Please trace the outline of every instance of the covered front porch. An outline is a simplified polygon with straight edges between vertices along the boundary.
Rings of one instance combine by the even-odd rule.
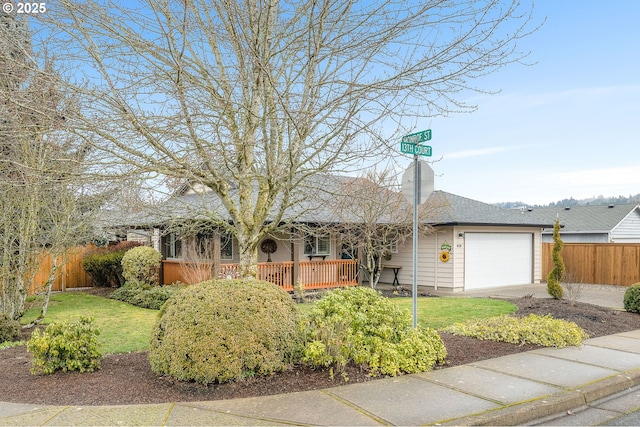
[[[342,259],[338,260],[323,260],[272,262],[258,262],[258,279],[268,281],[277,285],[287,291],[294,291],[297,282],[303,290],[309,290],[338,288],[358,285],[358,264],[356,259]],[[193,284],[213,277],[224,278],[234,278],[239,277],[237,263],[227,263],[216,266],[211,262],[191,262],[175,259],[167,259],[162,262],[162,283],[166,285],[177,283]]]

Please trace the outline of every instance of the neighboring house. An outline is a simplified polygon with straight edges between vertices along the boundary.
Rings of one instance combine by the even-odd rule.
[[[425,287],[455,292],[466,290],[511,285],[539,283],[541,279],[542,261],[541,231],[553,223],[513,211],[441,191],[435,191],[426,202],[438,207],[434,212],[433,221],[429,221],[435,233],[418,238],[418,285]],[[412,284],[412,242],[408,241],[393,255],[386,265],[400,267],[397,271],[400,284]],[[393,279],[393,268],[388,268],[381,280],[391,283]]]
[[[533,215],[501,208],[441,191],[435,191],[426,203],[432,207],[428,222],[433,232],[418,239],[418,283],[422,288],[455,291],[509,285],[539,283],[541,279],[541,255],[542,229],[552,227],[553,221],[540,220]],[[307,225],[306,232],[276,235],[264,240],[259,247],[259,277],[273,281],[291,291],[297,278],[310,288],[355,285],[357,249],[344,246],[339,234],[312,234],[314,225],[335,222],[336,214],[325,198],[337,193],[340,186],[355,182],[356,178],[337,176],[323,176],[313,197],[302,198],[290,208],[289,216],[298,223]],[[164,259],[164,283],[182,279],[178,267],[185,264],[185,244],[200,246],[211,236],[200,236],[187,242],[174,233],[166,232],[165,224],[177,218],[199,220],[204,219],[201,209],[205,206],[209,211],[221,209],[219,200],[210,192],[204,193],[185,186],[180,193],[163,205],[163,210],[128,222],[128,236],[148,235],[152,245],[162,252]],[[406,286],[412,284],[412,242],[409,238],[403,245],[393,245],[381,277],[380,282]],[[225,272],[232,272],[239,259],[236,242],[228,236],[217,234],[216,255]]]
[[[563,207],[530,208],[525,211],[525,215],[531,215],[553,223],[559,217],[562,228],[560,232],[561,238],[565,243],[640,243],[640,204],[611,204],[609,205],[594,205]],[[553,228],[545,228],[543,232],[543,242],[552,242]]]

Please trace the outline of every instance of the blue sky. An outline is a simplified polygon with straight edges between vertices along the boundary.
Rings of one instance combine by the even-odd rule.
[[[520,45],[531,52],[531,66],[514,64],[476,83],[479,88],[502,91],[494,95],[475,94],[470,100],[479,106],[476,112],[452,117],[427,119],[417,124],[416,130],[432,128],[434,138],[427,144],[433,147],[432,167],[435,172],[435,188],[489,203],[519,201],[530,204],[543,204],[570,197],[614,196],[640,193],[640,25],[640,0],[535,0],[536,19],[546,18],[546,23]],[[398,153],[403,170],[411,161],[411,156],[400,154],[398,142]]]

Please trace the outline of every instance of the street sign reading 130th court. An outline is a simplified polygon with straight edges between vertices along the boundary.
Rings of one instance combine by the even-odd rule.
[[[401,152],[407,154],[413,154],[425,156],[432,156],[432,146],[424,146],[416,144],[401,142]]]

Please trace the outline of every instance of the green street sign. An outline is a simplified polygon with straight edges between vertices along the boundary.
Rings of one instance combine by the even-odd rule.
[[[432,156],[432,146],[424,146],[405,142],[401,142],[401,152],[407,154],[426,156]]]
[[[431,128],[423,131],[403,136],[401,142],[404,143],[410,143],[415,144],[431,140],[432,136]]]

